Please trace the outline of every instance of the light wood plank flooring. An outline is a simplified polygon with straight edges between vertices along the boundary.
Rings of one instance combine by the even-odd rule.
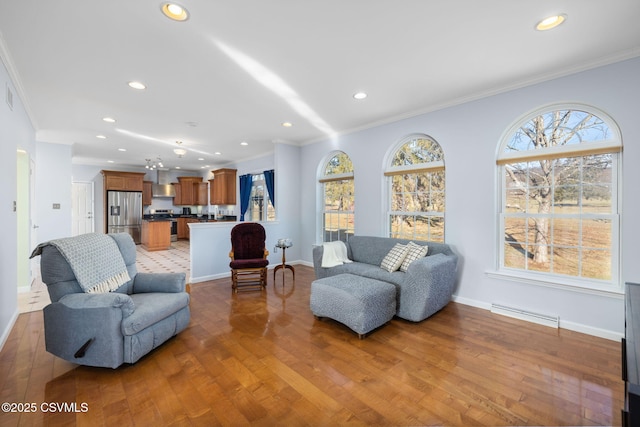
[[[229,278],[192,285],[192,319],[189,328],[136,363],[113,370],[82,367],[58,359],[44,351],[42,312],[21,314],[0,355],[0,401],[36,403],[36,413],[0,413],[0,425],[99,426],[175,426],[256,425],[260,426],[413,425],[619,425],[624,386],[620,378],[620,343],[563,330],[557,330],[500,316],[477,308],[453,303],[426,321],[414,323],[396,319],[361,340],[345,326],[331,320],[317,321],[309,310],[309,292],[314,270],[297,265],[295,287],[288,271],[284,285],[279,271],[275,285],[270,271],[267,291],[233,294]],[[86,404],[87,412],[43,412],[40,405],[52,402]]]

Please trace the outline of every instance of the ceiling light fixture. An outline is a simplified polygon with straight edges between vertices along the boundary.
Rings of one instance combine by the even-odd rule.
[[[100,139],[104,139],[108,138],[104,135],[103,135],[99,134],[101,135],[96,135],[96,138]]]
[[[128,151],[124,148],[118,148],[118,151],[124,152]]]
[[[247,146],[250,145],[246,142],[244,141],[239,144],[243,146]]]
[[[146,87],[143,83],[136,81],[131,81],[127,83],[132,88],[138,90],[142,90],[146,89]]]
[[[366,93],[362,92],[358,92],[353,95],[354,100],[355,99],[360,100],[367,98],[368,95]]]
[[[115,123],[116,121],[116,119],[109,117],[104,117],[102,120],[105,122],[111,123]]]
[[[161,6],[162,13],[167,17],[172,20],[181,22],[182,21],[186,21],[189,17],[188,11],[183,7],[175,3],[166,3]]]
[[[546,31],[555,28],[563,23],[567,18],[567,14],[557,14],[559,15],[554,15],[546,18],[542,20],[536,24],[535,29],[539,31]]]
[[[284,127],[292,127],[293,125],[292,123],[288,122],[283,122],[281,125]]]
[[[180,158],[182,158],[187,152],[187,150],[182,148],[177,148],[173,149],[174,153]],[[178,146],[181,146],[182,142],[183,141],[176,141],[176,144],[178,144]]]
[[[164,166],[162,161],[159,155],[155,161],[151,161],[151,159],[145,159],[146,163],[145,168],[150,170],[154,170],[158,167],[163,168]]]

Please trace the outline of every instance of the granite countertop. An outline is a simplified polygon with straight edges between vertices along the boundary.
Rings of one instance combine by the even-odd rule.
[[[237,216],[221,216],[216,220],[213,215],[202,215],[198,216],[197,214],[185,215],[175,215],[172,217],[166,217],[158,218],[151,214],[147,214],[143,215],[143,221],[171,221],[176,219],[183,218],[196,219],[202,222],[213,221],[237,221]]]

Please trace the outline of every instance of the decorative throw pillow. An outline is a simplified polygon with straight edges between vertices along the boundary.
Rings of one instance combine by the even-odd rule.
[[[395,271],[399,269],[407,253],[408,247],[404,245],[398,243],[390,250],[383,260],[380,267],[390,272]]]
[[[406,272],[410,264],[414,261],[425,256],[428,251],[428,246],[419,245],[412,242],[407,243],[407,253],[400,267],[400,271]]]

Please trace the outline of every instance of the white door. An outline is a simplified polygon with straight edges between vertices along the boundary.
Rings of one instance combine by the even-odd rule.
[[[93,182],[73,182],[72,187],[72,236],[94,232],[94,189]]]

